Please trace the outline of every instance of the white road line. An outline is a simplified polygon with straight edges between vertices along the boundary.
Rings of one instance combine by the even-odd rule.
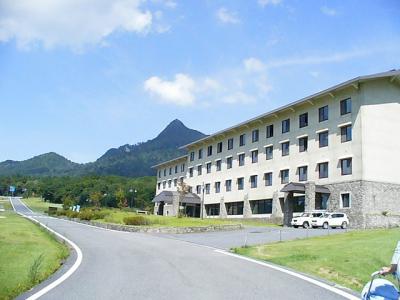
[[[77,254],[77,258],[73,265],[69,270],[56,280],[51,283],[39,291],[27,298],[26,300],[35,300],[42,296],[63,282],[67,279],[77,270],[81,263],[83,258],[83,255],[81,250],[76,244],[59,233],[48,227],[39,221],[29,216],[25,215],[21,213],[17,213],[22,216],[38,224],[50,232],[54,234],[60,238],[64,240],[72,247],[73,247]],[[26,208],[26,205],[20,200],[20,201]],[[15,211],[13,203],[12,205]],[[29,208],[27,209],[32,211]]]
[[[256,264],[276,270],[285,273],[303,280],[335,293],[347,299],[352,300],[359,300],[360,298],[355,296],[335,287],[314,279],[292,271],[285,269],[275,265],[270,264],[253,259],[225,251],[223,250],[217,249],[213,251],[223,254],[234,257],[240,259],[248,261]]]

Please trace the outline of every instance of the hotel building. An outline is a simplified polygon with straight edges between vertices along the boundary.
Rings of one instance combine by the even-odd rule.
[[[179,205],[177,187],[180,180],[189,185],[191,190],[181,203],[188,215],[199,216],[203,211],[204,217],[239,218],[270,218],[283,221],[288,226],[294,213],[318,210],[346,212],[350,220],[350,226],[359,228],[397,225],[400,221],[400,71],[395,70],[387,72],[354,78],[315,94],[256,117],[183,146],[187,151],[187,155],[154,166],[157,171],[157,182],[155,202],[155,214],[176,215]]]

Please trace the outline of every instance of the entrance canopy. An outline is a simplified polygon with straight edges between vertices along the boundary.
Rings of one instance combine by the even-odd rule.
[[[304,183],[300,183],[293,182],[286,184],[281,190],[281,192],[290,192],[301,193],[305,193],[305,185]],[[315,192],[320,193],[326,194],[330,194],[330,192],[328,188],[322,185],[316,185],[315,188]]]
[[[155,197],[152,201],[154,203],[165,202],[163,203],[171,204],[173,203],[173,199],[176,198],[176,200],[179,196],[179,193],[176,191],[163,191]],[[184,197],[181,202],[183,203],[194,204],[201,204],[200,197],[195,194],[191,193],[187,193]]]

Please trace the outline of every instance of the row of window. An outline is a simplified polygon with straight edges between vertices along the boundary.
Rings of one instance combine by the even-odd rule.
[[[345,158],[340,160],[341,175],[352,175],[352,158]],[[317,164],[318,179],[328,178],[329,174],[329,162],[322,162]],[[308,165],[297,167],[298,181],[303,182],[308,180]],[[285,184],[289,183],[289,169],[281,169],[279,175],[281,184]],[[264,174],[264,182],[265,186],[273,186],[273,172],[268,172]],[[250,184],[250,188],[258,188],[258,175],[252,175],[249,179]],[[244,177],[240,177],[236,179],[237,190],[244,190],[245,179]],[[225,182],[225,191],[228,192],[232,191],[232,179],[226,179]],[[214,183],[214,189],[215,193],[221,193],[221,182],[219,181]],[[163,180],[162,185],[163,189],[165,189],[168,183],[168,188],[172,188],[172,180],[168,180],[168,182]],[[207,183],[204,187],[205,194],[210,194],[211,190],[211,184]],[[202,191],[202,186],[197,184],[196,189],[196,193],[201,195]],[[177,179],[174,179],[173,183],[175,188],[177,185]],[[161,181],[158,184],[158,189],[161,190]],[[183,177],[180,179],[183,180]]]
[[[176,167],[169,167],[168,175],[172,175],[172,174],[174,168],[174,173],[177,174],[178,172],[179,166],[177,165],[174,166]],[[180,165],[180,173],[185,172],[185,163],[184,163]],[[164,177],[167,176],[167,169],[166,167],[163,171],[163,175]],[[161,178],[161,175],[162,173],[160,169],[158,172],[158,177]]]
[[[263,199],[261,200],[250,200],[250,206],[252,214],[272,214],[273,199]],[[225,204],[227,215],[243,215],[244,205],[243,200],[238,202],[230,202]],[[206,204],[205,208],[207,216],[220,216],[220,204]],[[351,195],[348,191],[340,194],[340,208],[351,208]],[[304,196],[297,197],[298,202],[295,200],[293,212],[304,212],[305,205],[304,204]],[[326,198],[322,199],[323,205],[315,209],[327,209],[327,203],[329,196],[325,194]],[[333,214],[332,217],[336,217]]]
[[[352,140],[352,134],[351,125],[348,125],[341,127],[341,139],[342,143],[347,142]],[[327,147],[329,143],[328,141],[329,131],[328,130],[318,133],[319,148]],[[299,152],[304,152],[308,150],[308,136],[304,137],[299,137]],[[281,156],[289,156],[290,141],[280,142]],[[266,160],[270,160],[273,159],[273,145],[265,147]],[[258,163],[258,157],[259,153],[258,149],[251,151],[251,163]],[[239,153],[238,156],[238,166],[245,166],[245,153]],[[231,156],[226,158],[226,163],[227,169],[231,169],[233,165],[233,157]],[[215,160],[216,167],[216,171],[222,171],[222,159]],[[212,162],[208,162],[206,165],[206,172],[211,173]],[[198,176],[202,175],[202,165],[197,165],[197,174]],[[193,177],[194,173],[194,167],[189,167],[189,177]]]
[[[352,109],[351,98],[348,98],[340,101],[340,114],[345,115],[351,112]],[[329,119],[329,106],[327,105],[319,108],[319,122],[325,121]],[[309,126],[308,117],[308,112],[299,115],[299,128],[303,128]],[[284,119],[281,123],[282,134],[290,132],[290,119]],[[266,138],[270,138],[274,136],[274,124],[266,125]],[[251,134],[251,139],[252,143],[259,142],[259,129],[254,129]],[[246,134],[241,134],[239,137],[239,146],[244,146],[246,143]],[[229,138],[227,141],[227,150],[233,149],[234,138]],[[217,145],[217,153],[221,153],[223,150],[223,142],[219,142]],[[207,148],[207,156],[212,156],[213,152],[213,146],[209,145]],[[203,159],[203,149],[198,149],[198,159]],[[195,152],[191,151],[189,157],[190,161],[194,161],[195,157]]]

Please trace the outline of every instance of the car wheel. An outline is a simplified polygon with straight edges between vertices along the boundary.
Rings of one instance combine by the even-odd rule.
[[[346,229],[347,227],[347,222],[343,222],[341,226],[342,229]]]
[[[329,225],[328,222],[324,222],[326,223],[323,223],[323,229],[328,229]]]
[[[303,228],[308,229],[309,227],[309,223],[308,222],[304,222],[303,224]]]

